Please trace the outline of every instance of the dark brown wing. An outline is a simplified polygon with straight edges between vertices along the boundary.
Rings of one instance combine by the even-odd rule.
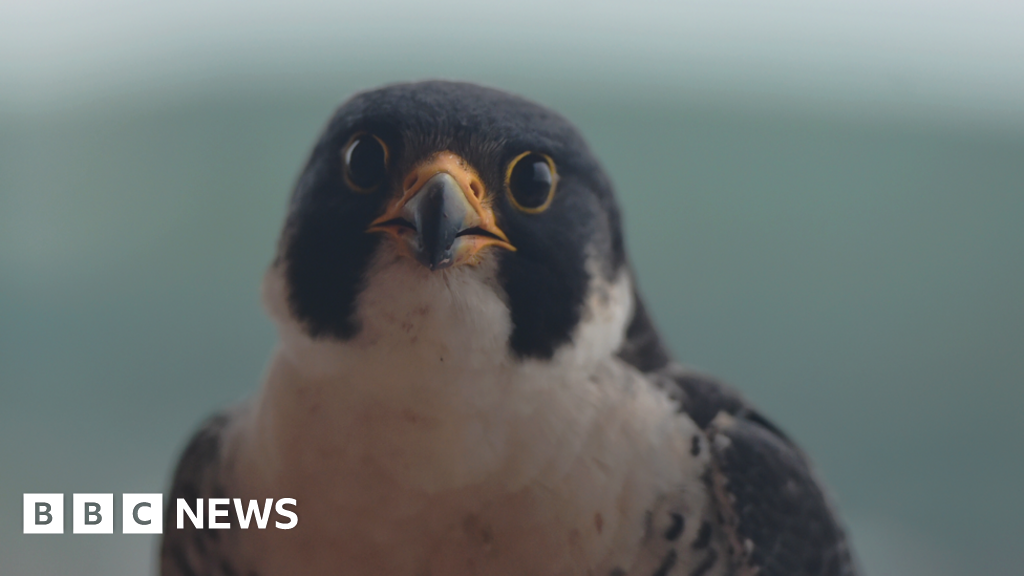
[[[712,453],[712,465],[707,481],[715,498],[721,527],[730,543],[732,562],[736,575],[779,576],[853,576],[858,572],[845,535],[803,452],[776,427],[752,408],[737,392],[712,378],[671,365],[660,371],[661,386],[676,386],[671,392],[680,399],[680,411],[688,414],[707,435]]]
[[[712,449],[713,463],[710,480],[737,566],[758,569],[749,573],[761,576],[853,576],[856,572],[846,538],[827,500],[801,452],[791,444],[755,422],[723,415],[714,419],[707,431]]]
[[[234,576],[238,574],[232,565],[225,550],[226,530],[197,530],[186,515],[181,529],[177,529],[176,504],[177,498],[183,498],[194,511],[197,498],[203,498],[205,504],[211,497],[226,497],[221,474],[222,437],[229,420],[228,414],[219,414],[208,419],[190,441],[183,453],[174,474],[170,496],[165,509],[163,534],[160,553],[160,576]]]

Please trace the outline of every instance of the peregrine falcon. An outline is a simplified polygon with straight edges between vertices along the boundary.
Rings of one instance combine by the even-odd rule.
[[[357,94],[339,108],[320,137],[292,193],[275,257],[263,280],[262,297],[281,337],[261,386],[251,400],[212,417],[191,440],[175,470],[161,549],[163,576],[343,575],[348,576],[592,576],[853,575],[857,572],[844,532],[801,449],[731,387],[674,362],[645,308],[627,257],[620,214],[610,180],[576,129],[559,114],[521,98],[473,84],[434,81],[395,85]],[[298,524],[289,530],[232,527],[222,531],[175,525],[174,501],[213,497],[250,499],[295,498]]]

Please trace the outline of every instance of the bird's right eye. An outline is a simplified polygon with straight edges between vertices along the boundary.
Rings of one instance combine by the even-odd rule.
[[[381,139],[374,135],[365,133],[358,133],[351,138],[343,150],[344,170],[346,182],[353,191],[365,193],[373,191],[382,183],[387,173],[388,157],[388,148]]]

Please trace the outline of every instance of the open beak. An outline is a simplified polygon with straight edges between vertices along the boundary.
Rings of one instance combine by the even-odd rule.
[[[403,181],[403,195],[389,203],[383,215],[373,221],[367,231],[385,233],[395,237],[401,248],[432,271],[455,265],[480,263],[480,250],[490,245],[515,251],[504,232],[497,226],[487,193],[477,173],[464,159],[448,150],[437,154],[410,172]]]

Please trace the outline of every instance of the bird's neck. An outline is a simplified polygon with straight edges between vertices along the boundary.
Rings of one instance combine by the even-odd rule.
[[[549,359],[519,359],[510,352],[508,342],[512,328],[508,308],[493,284],[494,271],[481,266],[438,275],[406,259],[378,261],[358,302],[360,332],[348,341],[310,339],[280,306],[286,306],[281,278],[271,271],[265,282],[265,299],[281,329],[282,341],[273,361],[254,413],[266,437],[278,443],[274,451],[292,460],[308,453],[313,468],[322,469],[331,461],[338,466],[380,466],[380,472],[429,492],[456,488],[499,475],[509,484],[528,482],[543,463],[571,444],[557,440],[588,433],[599,404],[614,397],[593,382],[596,371],[629,370],[613,360],[631,313],[632,291],[627,275],[602,287],[585,305],[583,317],[570,342]]]
[[[383,472],[430,492],[482,482],[485,477],[500,475],[509,483],[527,482],[538,466],[565,445],[554,441],[566,435],[586,434],[600,398],[607,398],[607,392],[592,384],[594,372],[608,369],[632,312],[632,290],[627,275],[605,286],[587,302],[582,320],[571,340],[549,360],[516,359],[507,345],[512,328],[508,307],[494,284],[495,271],[480,265],[443,274],[432,273],[408,259],[397,258],[376,261],[369,284],[358,299],[359,334],[346,341],[309,338],[281,307],[287,305],[282,278],[271,271],[264,282],[264,298],[281,329],[282,343],[272,362],[254,414],[266,435],[281,444],[275,450],[292,457],[315,452],[315,467],[322,470],[329,459],[342,466],[375,462]]]
[[[693,433],[666,396],[614,355],[630,315],[628,279],[616,284],[591,301],[571,343],[546,360],[518,360],[508,353],[509,318],[506,306],[487,285],[451,277],[443,287],[418,278],[416,296],[401,292],[411,279],[398,277],[404,284],[370,285],[361,301],[361,333],[347,342],[316,341],[303,336],[298,328],[282,323],[282,342],[271,363],[266,382],[249,410],[234,458],[236,487],[255,497],[294,497],[302,511],[300,546],[315,538],[344,548],[340,556],[359,556],[370,573],[414,573],[413,567],[433,566],[437,573],[457,573],[447,563],[479,562],[491,574],[565,574],[571,565],[601,567],[604,573],[633,561],[644,532],[644,511],[684,478],[683,456]],[[310,560],[328,566],[337,559],[330,555]],[[505,555],[493,556],[497,545]]]

